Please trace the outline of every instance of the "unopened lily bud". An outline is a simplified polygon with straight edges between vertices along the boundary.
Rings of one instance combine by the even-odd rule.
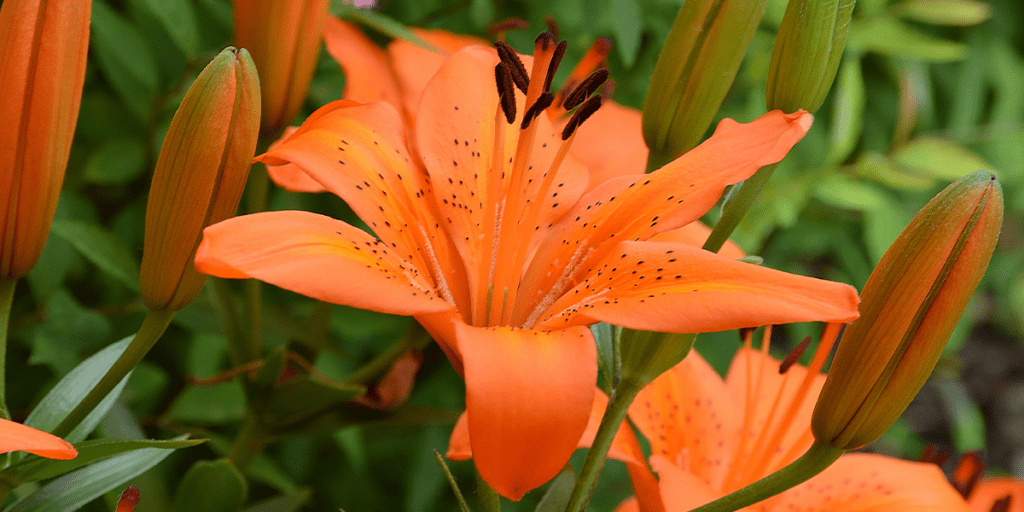
[[[141,495],[137,486],[131,485],[122,492],[117,505],[116,512],[133,512],[140,501]]]
[[[259,80],[253,63],[246,51],[229,48],[221,52],[203,71],[189,89],[171,122],[157,162],[147,206],[144,249],[141,271],[142,300],[150,310],[178,310],[193,300],[205,282],[206,276],[195,271],[193,260],[204,227],[235,215],[258,139],[260,104]]]
[[[84,80],[88,45],[91,2],[87,0],[44,1],[40,0],[5,0],[0,9],[0,145],[0,230],[4,234],[0,246],[0,280],[16,279],[26,274],[35,264],[43,249],[56,208],[76,125]]]
[[[927,380],[951,334],[987,267],[999,235],[1003,210],[1002,192],[995,175],[991,172],[979,171],[955,181],[925,206],[885,254],[869,278],[862,293],[861,317],[848,327],[842,339],[813,414],[812,431],[820,443],[843,449],[855,449],[874,441],[893,424]]]
[[[856,0],[791,0],[787,6],[785,14],[775,41],[769,68],[766,93],[766,103],[769,110],[779,109],[785,112],[792,112],[802,109],[814,113],[821,105],[832,86],[845,45],[847,31]]]
[[[651,154],[650,160],[665,164],[696,146],[702,139],[732,84],[751,40],[764,14],[766,0],[686,0],[680,9],[657,60],[643,108],[643,135]]]
[[[294,117],[304,101],[319,57],[324,27],[328,13],[328,0],[234,0],[234,44],[249,51],[261,77],[262,95],[262,116],[261,133],[276,138]]]

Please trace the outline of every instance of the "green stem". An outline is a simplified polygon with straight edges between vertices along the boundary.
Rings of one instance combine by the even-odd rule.
[[[366,384],[373,381],[388,371],[395,361],[411,349],[421,350],[431,341],[430,337],[418,323],[413,323],[407,332],[381,353],[357,369],[344,380],[349,384]]]
[[[604,415],[601,421],[592,446],[588,451],[579,476],[573,489],[566,512],[581,512],[585,509],[596,486],[598,477],[603,467],[615,435],[626,416],[629,407],[641,388],[624,380],[612,393]]]
[[[85,397],[52,432],[55,436],[64,437],[77,427],[110,392],[146,355],[165,331],[174,315],[175,311],[165,310],[159,311],[149,310],[140,328],[128,346],[122,354],[102,378],[89,392]]]
[[[11,419],[6,401],[6,365],[7,343],[10,316],[17,279],[4,279],[0,281],[0,418],[7,419]]]
[[[692,510],[691,512],[731,512],[756,503],[781,493],[802,483],[822,472],[840,457],[845,452],[841,449],[819,443],[815,441],[805,454],[787,466],[747,486],[714,501]]]
[[[247,416],[245,421],[235,440],[228,458],[240,471],[243,471],[256,455],[260,452],[265,441],[264,433],[257,420],[253,414]]]
[[[728,202],[724,205],[722,215],[703,246],[704,249],[716,253],[728,239],[750,208],[759,195],[764,186],[775,170],[778,164],[773,164],[761,168],[750,178],[738,185],[739,189]]]
[[[478,471],[476,474],[477,482],[477,492],[482,510],[486,512],[500,512],[501,508],[500,497],[494,489],[490,487],[488,483],[481,476]]]
[[[211,277],[208,281],[208,292],[210,296],[210,301],[219,320],[227,345],[232,365],[236,367],[245,363],[244,356],[241,352],[241,332],[235,300],[227,282],[223,278]]]
[[[250,362],[261,358],[263,354],[262,337],[262,324],[263,294],[262,282],[251,278],[245,282],[244,318],[248,326],[248,332],[244,333],[244,339],[239,348],[244,357],[244,362]],[[251,167],[249,176],[245,207],[246,212],[251,214],[265,211],[267,207],[270,182],[269,176],[265,165],[258,163]],[[257,144],[256,154],[261,154],[265,152],[274,139],[260,137]]]

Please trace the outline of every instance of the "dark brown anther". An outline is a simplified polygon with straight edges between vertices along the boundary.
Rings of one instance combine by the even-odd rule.
[[[741,343],[746,343],[751,340],[753,334],[756,328],[741,328],[737,330]]]
[[[496,41],[494,44],[501,61],[508,66],[512,80],[516,87],[526,94],[529,83],[528,75],[526,70],[516,51],[510,46],[502,41]]]
[[[978,452],[971,452],[962,456],[953,473],[952,482],[953,487],[966,499],[969,497],[975,486],[985,472],[985,465]]]
[[[550,92],[544,92],[539,96],[537,100],[526,112],[522,121],[521,129],[525,130],[532,122],[532,120],[539,116],[546,109],[550,106],[554,99],[554,94]]]
[[[571,110],[581,104],[603,84],[607,79],[609,75],[608,70],[603,68],[597,70],[592,73],[570,92],[563,101],[563,106],[567,111]]]
[[[565,52],[567,45],[566,41],[560,41],[556,47],[548,68],[545,79],[543,91],[550,91],[552,81]]]
[[[514,91],[514,86],[509,69],[508,64],[501,62],[495,66],[495,78],[501,107],[508,123],[512,125],[516,116],[516,101]]]
[[[539,46],[541,50],[545,51],[549,49],[552,45],[556,44],[557,40],[555,36],[551,32],[545,31],[538,35],[535,41],[535,48]]]
[[[807,336],[792,350],[780,364],[779,371],[780,374],[784,374],[795,364],[796,364],[806,351],[811,341],[811,337]]]
[[[936,444],[932,443],[928,443],[920,456],[919,461],[925,463],[930,463],[940,467],[944,465],[952,453],[948,450],[940,450]]]
[[[601,96],[607,100],[614,94],[616,83],[613,79],[608,79],[603,85],[601,93]]]
[[[606,36],[602,36],[597,39],[592,46],[592,49],[597,53],[601,55],[605,55],[609,54],[613,46],[612,40]]]
[[[1008,512],[1012,503],[1012,495],[1007,495],[994,502],[989,512]]]
[[[550,15],[546,15],[544,18],[544,21],[547,26],[549,32],[550,32],[557,38],[559,34],[559,28],[554,18]]]
[[[565,126],[562,133],[562,140],[568,140],[579,126],[601,107],[601,96],[594,96],[589,99],[578,109],[573,114]]]
[[[488,30],[489,34],[494,35],[511,30],[516,30],[529,28],[529,24],[527,21],[517,17],[511,17],[499,21],[493,24]]]

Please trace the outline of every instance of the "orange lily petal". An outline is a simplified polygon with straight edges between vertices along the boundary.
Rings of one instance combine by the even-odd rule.
[[[818,320],[849,321],[858,317],[856,291],[848,285],[799,276],[733,260],[683,244],[648,242],[623,242],[608,263],[585,274],[581,283],[548,308],[548,313],[539,317],[538,328],[589,324],[602,321],[635,329],[665,332],[707,332],[772,324]]]
[[[567,281],[579,283],[581,274],[600,266],[602,259],[615,257],[616,244],[622,240],[646,240],[661,232],[677,228],[694,221],[714,205],[727,185],[746,179],[762,166],[779,161],[810,127],[812,116],[803,111],[787,115],[774,110],[745,125],[726,118],[720,123],[713,136],[699,146],[653,173],[640,176],[624,176],[606,181],[586,194],[564,218],[552,228],[530,266],[520,296],[529,298],[532,303],[543,302],[546,294],[563,292],[554,284]],[[550,272],[550,268],[560,268],[562,272]]]
[[[1024,512],[1024,483],[1014,478],[985,478],[976,484],[969,497],[968,502],[972,512],[990,512],[995,502],[1008,496],[1012,498],[1008,512]]]
[[[769,500],[765,510],[771,512],[808,512],[824,510],[835,512],[875,511],[966,512],[970,510],[966,503],[948,482],[940,469],[933,464],[906,461],[878,455],[856,453],[842,456],[832,466],[810,480]]]
[[[653,455],[651,459],[651,466],[659,476],[661,497],[666,511],[671,512],[685,512],[721,497],[722,494],[714,490],[702,479],[681,469],[663,456]],[[753,512],[754,508],[747,507],[738,510],[742,511]]]
[[[532,331],[503,327],[481,328],[459,323],[455,327],[465,369],[467,418],[473,454],[478,472],[500,495],[517,501],[526,493],[551,479],[562,469],[576,447],[586,426],[593,406],[597,366],[596,346],[590,330],[580,327],[556,331]]]
[[[414,166],[406,148],[404,124],[398,112],[389,104],[382,102],[363,105],[342,101],[330,104],[315,112],[292,136],[258,159],[270,165],[294,163],[328,190],[342,198],[382,241],[421,271],[427,271],[452,303],[460,303],[468,295],[463,286],[466,280],[458,274],[463,267],[443,232],[437,228],[439,224],[432,206],[432,190],[421,170]]]
[[[579,126],[573,147],[572,153],[584,163],[590,172],[591,180],[591,188],[612,178],[628,175],[640,175],[645,174],[648,150],[642,136],[640,111],[607,100],[587,121]]]
[[[267,165],[267,171],[269,176],[275,184],[292,192],[306,192],[315,193],[324,192],[328,189],[313,179],[304,171],[299,167],[291,163],[282,165]],[[281,138],[270,145],[269,149],[274,149],[291,136],[299,129],[296,127],[289,127],[285,129]]]
[[[499,190],[508,187],[509,180],[503,178],[496,197],[487,197],[488,180],[492,178],[491,165],[495,147],[495,114],[498,109],[498,96],[495,87],[478,84],[494,84],[494,66],[499,61],[493,49],[470,47],[451,55],[424,91],[421,107],[417,115],[416,140],[437,195],[442,218],[448,221],[452,236],[465,261],[489,265],[492,258],[492,247],[483,247],[481,233],[492,220],[487,219],[485,204],[499,202],[506,196]],[[533,226],[522,226],[523,236],[539,240],[536,234],[566,212],[582,193],[588,182],[587,169],[569,154],[559,167],[551,190],[542,199],[541,216]],[[537,200],[540,185],[557,153],[562,141],[553,131],[545,115],[535,119],[538,134],[532,150],[531,164],[522,180],[526,187],[521,196],[530,201]],[[519,135],[518,122],[506,129],[503,148],[504,176],[511,176],[511,158],[515,153]],[[523,96],[517,92],[519,121],[525,110]],[[529,67],[532,60],[524,58],[525,65]],[[498,204],[499,210],[510,205]]]
[[[696,247],[702,247],[712,230],[700,221],[695,221],[678,228],[663,232],[656,235],[649,239],[650,241],[684,243]],[[733,259],[740,259],[747,256],[739,247],[736,243],[731,240],[727,240],[717,254]]]
[[[78,453],[72,445],[59,437],[25,425],[4,419],[0,419],[0,453],[5,453],[13,451],[25,451],[39,456],[53,459],[66,460],[75,458]]]
[[[448,449],[446,453],[446,457],[451,460],[468,460],[472,458],[472,447],[471,447],[467,413],[463,412],[458,419],[450,437]]]
[[[752,416],[748,419],[753,428],[762,431],[774,431],[780,427],[789,426],[778,445],[784,448],[782,452],[772,451],[770,460],[762,462],[763,470],[755,475],[756,480],[792,461],[781,460],[789,453],[802,454],[810,445],[813,438],[808,435],[813,410],[826,378],[825,373],[815,376],[795,413],[791,416],[780,411],[771,412],[777,401],[788,409],[807,375],[807,368],[798,364],[792,364],[785,375],[779,373],[779,361],[757,350],[741,348],[733,358],[726,379],[726,386],[731,396],[746,397],[753,391],[752,404],[737,404],[741,407],[749,405]],[[735,460],[749,460],[748,456],[742,455]],[[748,452],[753,449],[753,442],[746,446]]]
[[[432,286],[414,266],[383,243],[365,232],[340,221],[320,215],[295,211],[257,213],[230,219],[206,228],[196,256],[196,268],[201,272],[225,278],[254,278],[323,301],[386,313],[403,315],[443,311],[454,307],[437,296]]]
[[[386,52],[365,36],[357,26],[328,15],[324,30],[325,45],[329,54],[337,61],[344,71],[346,83],[341,97],[363,103],[378,101],[386,101],[398,109],[405,108],[402,93]]]
[[[482,39],[454,34],[443,30],[428,30],[412,28],[414,33],[429,44],[436,48],[439,52],[433,52],[401,39],[396,39],[389,44],[387,50],[403,96],[403,107],[414,117],[419,108],[421,96],[428,82],[438,71],[449,55],[466,46],[475,45],[488,47],[489,43]]]
[[[625,500],[616,507],[613,512],[642,512],[636,495]]]
[[[728,468],[736,434],[739,430],[743,404],[735,401],[730,391],[715,370],[694,350],[683,361],[657,378],[640,392],[629,409],[629,415],[635,426],[650,442],[652,455],[660,455],[673,462],[683,470],[696,475],[707,483],[719,488]]]

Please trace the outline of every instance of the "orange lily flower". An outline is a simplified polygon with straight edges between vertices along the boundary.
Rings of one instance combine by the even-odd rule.
[[[393,314],[412,315],[428,330],[466,381],[468,427],[479,473],[499,493],[514,500],[553,477],[568,460],[587,424],[594,398],[598,357],[589,325],[603,321],[638,329],[674,332],[699,332],[773,323],[822,319],[846,321],[856,317],[857,293],[847,285],[801,277],[735,261],[679,242],[650,242],[655,235],[685,226],[711,208],[727,185],[747,178],[759,167],[778,160],[807,132],[810,115],[773,112],[747,124],[724,120],[714,135],[700,147],[652,174],[617,177],[587,192],[588,170],[568,152],[575,138],[570,128],[558,136],[536,103],[543,98],[556,47],[550,34],[539,38],[534,58],[523,58],[534,79],[523,76],[526,95],[513,91],[506,65],[491,49],[473,46],[453,53],[426,87],[415,120],[415,149],[407,147],[402,115],[385,101],[363,105],[342,100],[317,111],[287,140],[258,159],[271,164],[293,163],[349,204],[375,235],[339,221],[306,212],[268,212],[235,218],[207,228],[195,261],[199,271],[222,277],[259,279],[321,300]],[[495,85],[496,68],[503,81],[501,101]],[[567,126],[581,121],[579,110]]]
[[[839,331],[839,324],[829,325],[809,368],[793,363],[803,352],[799,349],[781,364],[767,354],[770,333],[766,332],[761,350],[751,349],[748,336],[744,348],[738,351],[724,380],[695,352],[640,392],[629,411],[630,420],[651,444],[650,465],[660,478],[655,480],[630,429],[625,426],[618,431],[610,457],[625,461],[637,495],[622,504],[616,512],[687,511],[733,492],[776,471],[800,456],[813,441],[810,425],[811,416],[826,375],[819,373]],[[769,512],[827,510],[835,512],[870,510],[966,511],[971,510],[935,464],[910,462],[874,454],[852,453],[843,456],[824,472],[782,494],[741,510]],[[604,412],[604,402],[595,404],[595,416]],[[594,432],[588,431],[581,443],[588,444]]]
[[[72,445],[59,437],[19,423],[0,418],[0,453],[5,453],[13,451],[23,451],[47,458],[64,460],[73,459],[78,453]]]
[[[414,34],[438,50],[431,51],[401,39],[392,40],[385,49],[380,48],[355,25],[333,17],[328,17],[324,32],[324,41],[329,54],[337,61],[344,72],[347,81],[341,97],[358,102],[388,101],[413,126],[420,98],[427,83],[449,55],[467,46],[489,46],[488,42],[479,38],[451,33],[443,30],[411,28]],[[590,171],[591,187],[619,175],[644,173],[648,152],[641,131],[641,114],[639,110],[607,101],[577,130],[576,141],[571,151]],[[325,188],[295,165],[270,166],[268,170],[276,185],[295,192],[326,192]],[[592,71],[601,65],[611,46],[608,40],[601,38],[596,41],[567,78],[566,85],[578,84]],[[559,129],[568,121],[557,100],[546,111]],[[294,128],[288,128],[284,138],[294,133]]]
[[[968,453],[961,458],[952,474],[951,481],[953,485],[967,501],[972,512],[1024,512],[1024,482],[1015,478],[1007,477],[983,478],[986,468],[984,463],[977,453]]]

